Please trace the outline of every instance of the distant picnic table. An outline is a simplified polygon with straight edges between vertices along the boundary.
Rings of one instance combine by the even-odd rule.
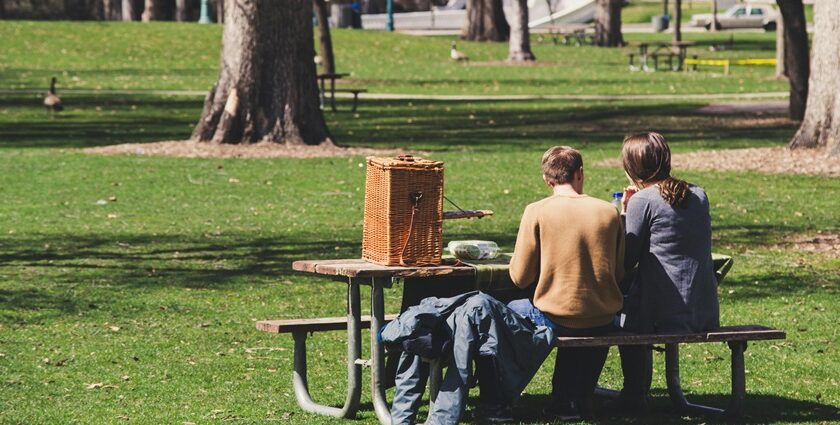
[[[678,42],[642,42],[631,44],[638,48],[639,65],[637,67],[634,61],[636,53],[629,53],[630,70],[637,70],[650,71],[649,58],[654,62],[652,70],[657,71],[659,59],[664,56],[668,60],[669,68],[673,71],[678,71],[682,69],[684,64],[688,48],[697,44],[691,41],[682,41]],[[677,60],[677,64],[672,63],[675,57]]]
[[[551,25],[543,28],[548,30],[546,34],[551,38],[554,45],[562,44],[579,46],[592,44],[593,40],[591,32],[587,31],[593,28],[591,25],[581,24],[572,24],[568,25]],[[537,38],[538,43],[544,40],[543,34],[539,34]]]

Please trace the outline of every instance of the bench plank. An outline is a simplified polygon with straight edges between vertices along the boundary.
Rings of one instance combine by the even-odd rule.
[[[618,332],[600,336],[586,337],[558,337],[554,345],[558,347],[599,347],[619,345],[640,345],[711,342],[747,341],[758,340],[784,339],[786,335],[784,331],[756,325],[748,325],[744,326],[736,326],[722,327],[714,331],[701,333],[687,334],[636,334],[625,332]]]
[[[296,319],[282,320],[266,320],[256,322],[256,328],[261,331],[275,333],[312,332],[322,331],[347,330],[347,317],[328,317],[326,318]],[[371,316],[361,316],[361,328],[366,329],[370,328]],[[384,316],[384,324],[392,321],[397,315],[393,314]]]

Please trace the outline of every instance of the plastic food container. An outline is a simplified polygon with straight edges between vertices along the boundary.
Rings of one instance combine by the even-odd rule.
[[[448,247],[449,252],[458,259],[465,260],[484,260],[496,258],[499,254],[499,247],[494,241],[472,240],[454,241],[449,242]]]

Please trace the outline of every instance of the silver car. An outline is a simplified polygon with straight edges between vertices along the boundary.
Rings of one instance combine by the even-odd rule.
[[[766,31],[775,31],[777,26],[776,21],[777,11],[772,7],[765,4],[747,4],[737,4],[724,12],[717,15],[718,29],[749,28],[762,28]],[[704,27],[708,30],[712,28],[713,18],[713,14],[697,14],[692,16],[689,25],[699,27]]]

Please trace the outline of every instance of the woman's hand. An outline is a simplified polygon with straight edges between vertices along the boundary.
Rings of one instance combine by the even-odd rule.
[[[625,214],[626,212],[629,201],[632,196],[640,190],[636,187],[631,185],[626,187],[623,194],[622,199],[622,214]]]

